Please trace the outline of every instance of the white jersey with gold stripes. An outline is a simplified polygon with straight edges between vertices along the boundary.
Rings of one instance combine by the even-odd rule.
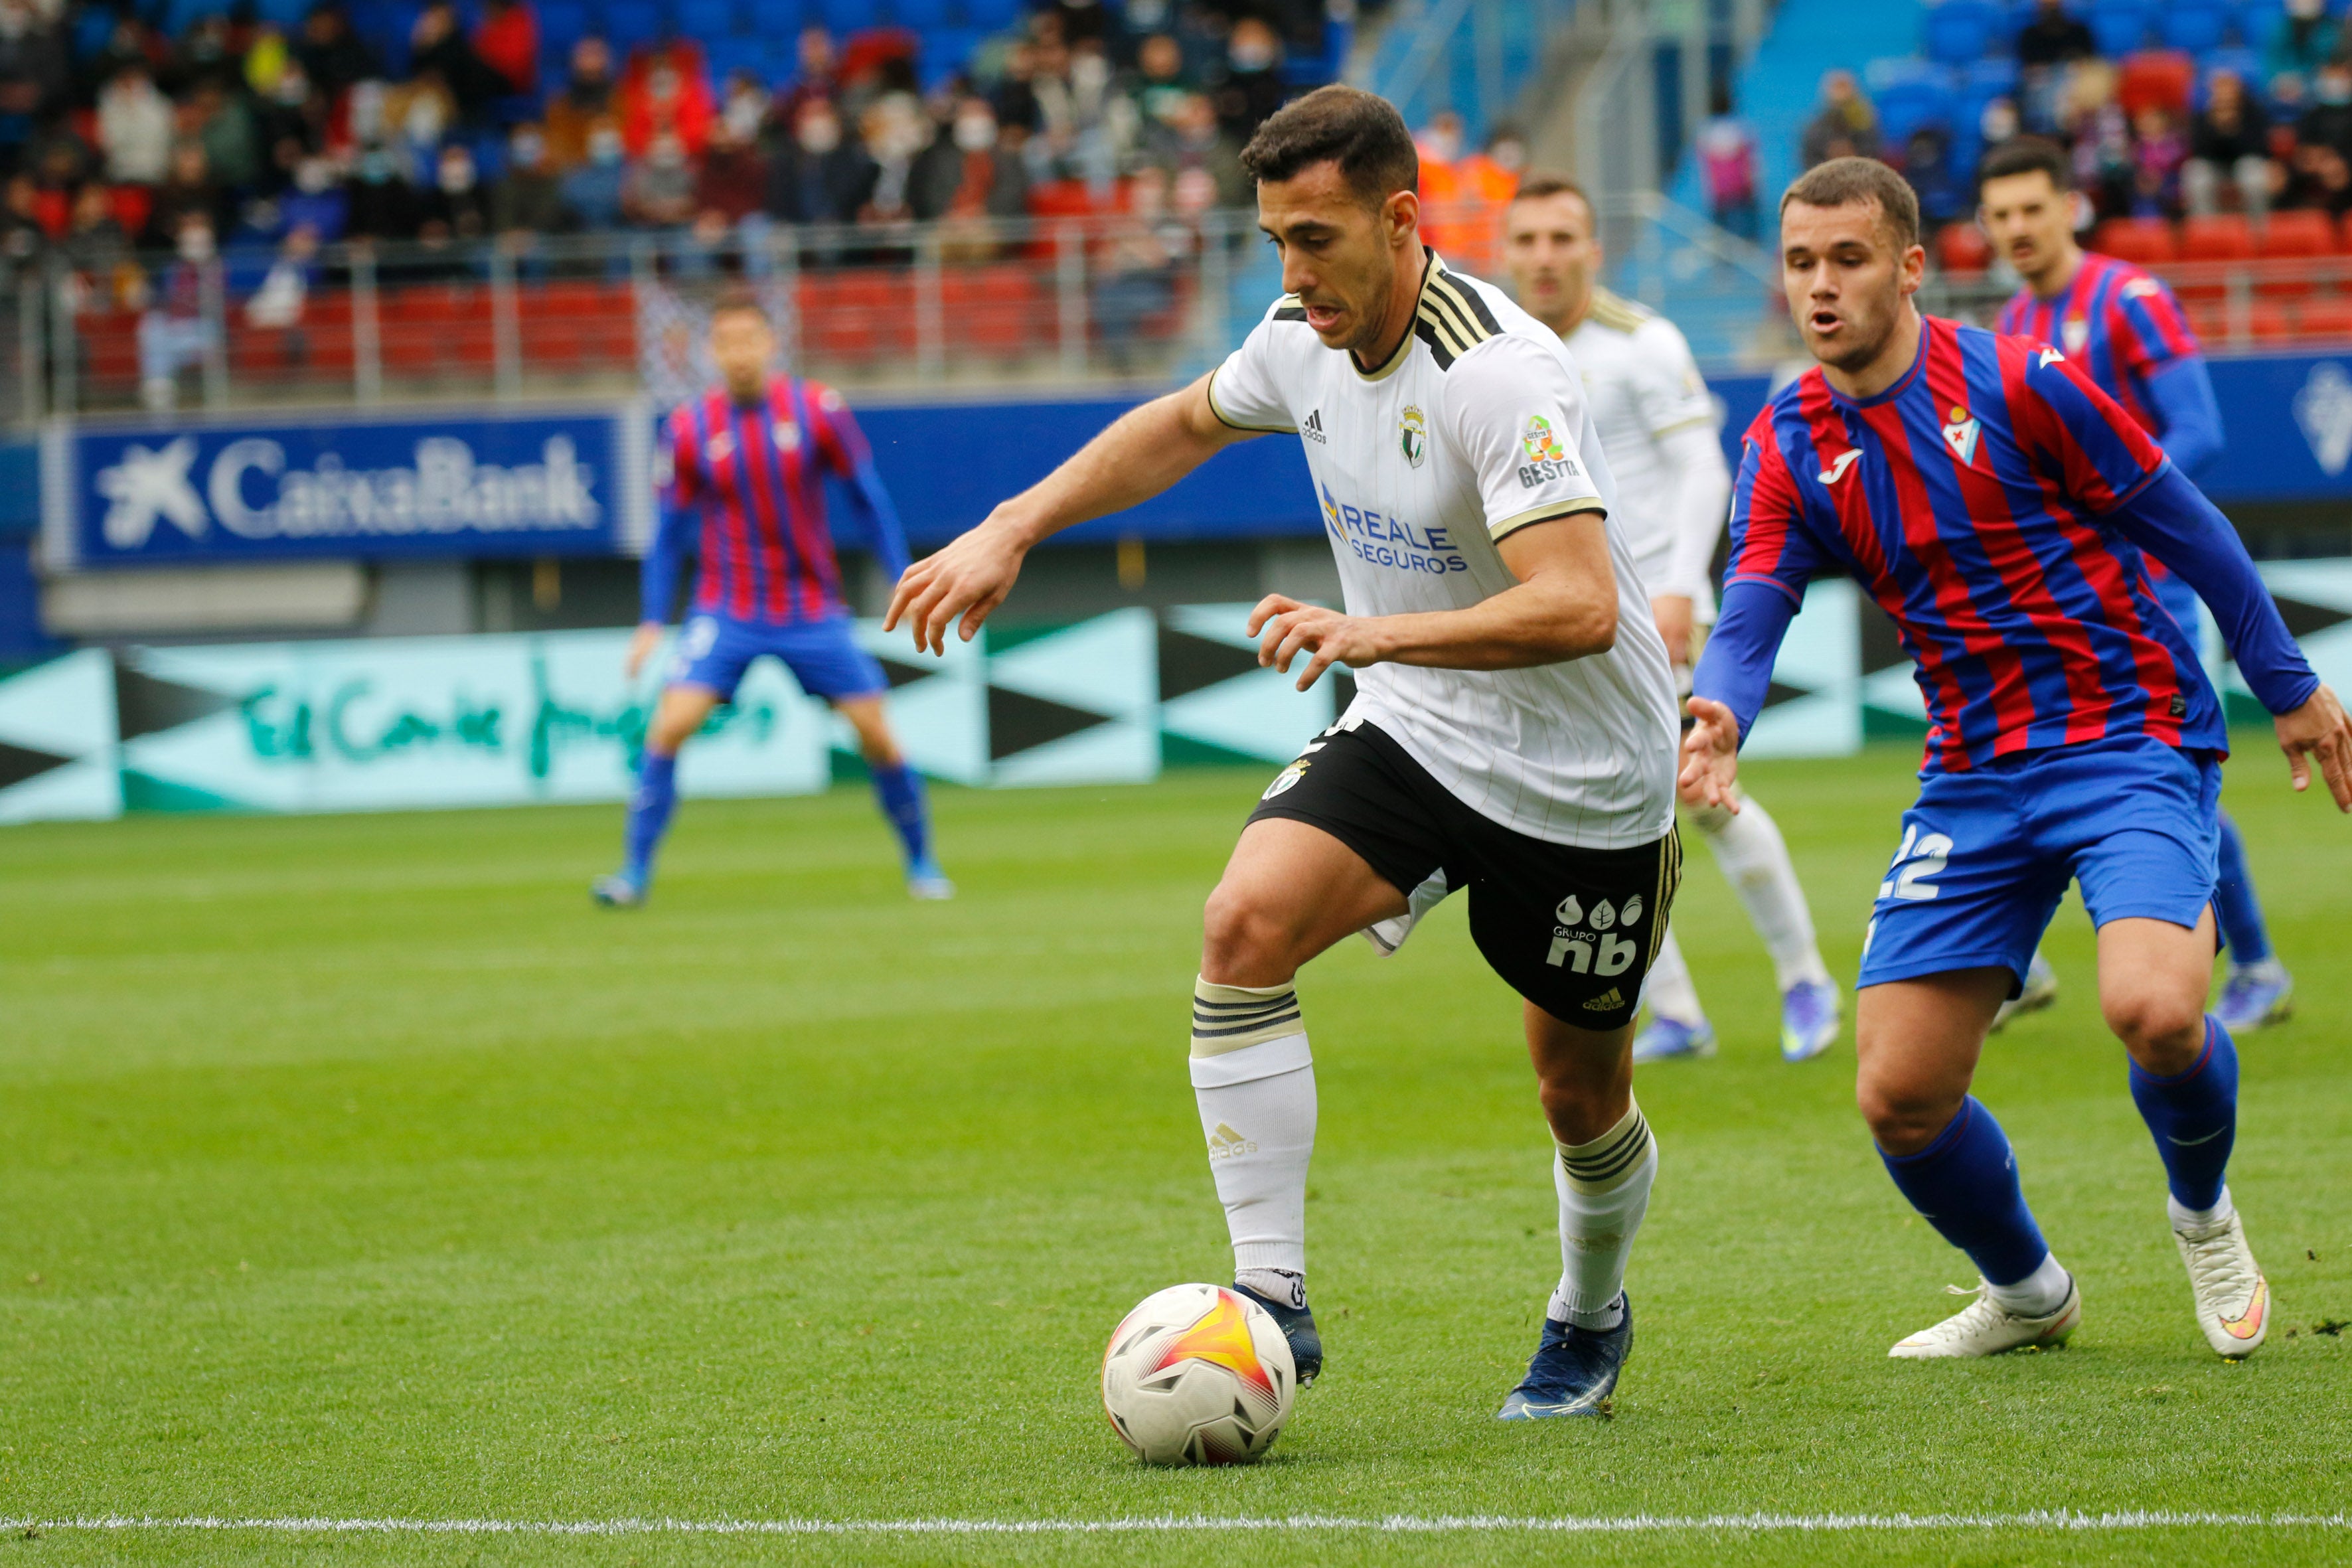
[[[1652,594],[1679,593],[1710,602],[1706,574],[1722,521],[1702,538],[1685,538],[1677,475],[1672,471],[1662,441],[1675,431],[1703,426],[1712,431],[1719,422],[1713,399],[1683,334],[1670,321],[1637,304],[1596,288],[1584,317],[1567,338],[1618,491],[1619,512],[1645,585]]]
[[[1581,512],[1599,514],[1608,536],[1620,607],[1616,645],[1605,654],[1522,670],[1471,671],[1384,664],[1360,670],[1352,717],[1378,723],[1462,801],[1493,820],[1542,840],[1592,848],[1633,847],[1660,838],[1672,825],[1677,720],[1673,677],[1615,508],[1614,489],[1574,366],[1559,338],[1488,284],[1448,270],[1430,253],[1413,328],[1387,363],[1368,373],[1317,338],[1296,298],[1282,299],[1213,376],[1209,395],[1219,418],[1238,428],[1296,434],[1303,446],[1351,615],[1372,616],[1463,609],[1517,585],[1496,544],[1517,530]]]

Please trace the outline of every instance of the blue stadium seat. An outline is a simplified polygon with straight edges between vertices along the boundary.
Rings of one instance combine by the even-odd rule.
[[[2284,0],[2239,0],[2232,5],[2236,25],[2235,31],[2241,47],[2256,50],[2263,49],[2284,17]]]
[[[949,0],[887,0],[891,22],[919,33],[928,33],[949,23]]]
[[[685,36],[705,42],[731,36],[737,31],[734,0],[677,0],[675,14],[678,31]]]
[[[2218,0],[2207,0],[2202,5],[2193,0],[2177,0],[2164,7],[2160,23],[2165,46],[2200,57],[2221,46],[2231,18],[2229,8]]]
[[[1881,135],[1890,151],[1896,151],[1916,130],[1932,125],[1952,130],[1958,116],[1957,96],[1949,69],[1916,60],[1895,61],[1872,61],[1865,72],[1867,89],[1879,114]]]
[[[967,65],[985,36],[972,28],[941,27],[926,32],[922,40],[919,63],[921,80],[927,89],[940,84]]]
[[[2111,58],[2119,58],[2143,47],[2153,19],[2152,8],[2143,0],[2095,0],[2086,18],[2102,53]]]
[[[1984,56],[2004,24],[2003,13],[1988,0],[1945,0],[1926,9],[1923,24],[1923,52],[1931,59],[1962,66]]]
[[[821,21],[829,29],[836,34],[854,32],[876,26],[880,20],[877,0],[813,0],[805,9],[810,19]]]
[[[1971,61],[1962,72],[1962,89],[1967,95],[1982,100],[2016,93],[2019,79],[2019,68],[2015,58],[2008,56],[1996,56]]]
[[[542,59],[567,59],[571,47],[590,30],[585,9],[574,0],[541,0],[537,8]]]
[[[1017,24],[1026,8],[1022,0],[962,0],[962,10],[966,23],[971,26],[989,32],[1003,31]]]
[[[747,71],[764,85],[770,81],[769,49],[765,40],[754,37],[726,37],[704,40],[707,65],[714,89],[720,89],[737,71]]]
[[[784,42],[796,37],[803,25],[803,0],[749,0],[749,11],[751,28],[755,34],[772,42]]]
[[[75,22],[72,43],[73,55],[77,60],[87,60],[97,55],[105,46],[110,37],[117,19],[116,15],[110,7],[92,6],[79,12]]]
[[[663,32],[663,20],[660,11],[651,0],[608,0],[604,9],[605,32],[616,49],[625,52],[629,47],[655,40]]]

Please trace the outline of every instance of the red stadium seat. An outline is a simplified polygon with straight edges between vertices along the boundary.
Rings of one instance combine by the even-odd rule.
[[[2295,335],[2294,322],[2285,307],[2273,300],[2263,299],[2251,300],[2249,307],[2249,324],[2252,335],[2258,342],[2269,342],[2287,339]]]
[[[2294,210],[2271,213],[2257,238],[2259,255],[2267,258],[2303,258],[2330,256],[2336,249],[2336,230],[2326,215],[2317,211]]]
[[[2339,342],[2352,341],[2352,296],[2333,294],[2315,297],[2302,302],[2296,312],[2296,321],[2302,337]]]
[[[941,277],[942,310],[950,347],[969,347],[991,355],[1008,356],[1042,344],[1051,333],[1055,312],[1048,281],[1033,264],[1016,261],[949,269]]]
[[[2163,265],[2179,258],[2179,247],[2171,226],[2161,218],[2148,217],[2113,218],[2100,225],[2093,236],[2092,247],[2101,253],[2142,265]]]
[[[2253,233],[2242,215],[2227,214],[2187,218],[2181,226],[2179,256],[2183,261],[2224,261],[2252,258],[2256,253]]]
[[[1968,222],[1954,222],[1946,225],[1937,234],[1936,244],[1938,263],[1946,271],[1971,275],[1982,273],[1990,263],[1991,251],[1990,244],[1977,225]]]
[[[2196,65],[2188,54],[2171,50],[2149,50],[2131,55],[2124,61],[2117,82],[2117,101],[2127,117],[2137,116],[2143,108],[2161,108],[2177,117],[2187,116],[2196,79]]]

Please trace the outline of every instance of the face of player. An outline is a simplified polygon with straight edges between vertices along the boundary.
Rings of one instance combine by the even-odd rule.
[[[1584,313],[1603,258],[1591,212],[1582,199],[1569,191],[1512,202],[1506,213],[1503,258],[1521,307],[1556,331],[1565,331]]]
[[[1897,341],[1898,329],[1916,322],[1908,302],[1922,280],[1926,253],[1916,243],[1898,250],[1874,201],[1824,208],[1791,202],[1782,214],[1783,284],[1788,307],[1806,346],[1850,395],[1867,395],[1884,387],[1862,385],[1893,364],[1883,384],[1891,384],[1909,364],[1916,342]]]
[[[749,400],[759,396],[764,388],[776,345],[773,332],[761,314],[748,310],[721,311],[712,321],[709,337],[711,354],[730,392],[740,399]]]
[[[2048,282],[2062,285],[2070,275],[2076,248],[2074,238],[2074,196],[2054,187],[2047,172],[2036,170],[1986,181],[1981,193],[1978,222],[1993,247],[2007,258],[2029,285],[2041,291]]]
[[[1354,353],[1360,365],[1382,363],[1409,329],[1419,284],[1418,197],[1411,191],[1394,193],[1377,207],[1370,206],[1342,176],[1336,161],[1314,164],[1289,180],[1258,184],[1259,226],[1276,244],[1282,259],[1284,289],[1300,298],[1309,325],[1327,347]]]

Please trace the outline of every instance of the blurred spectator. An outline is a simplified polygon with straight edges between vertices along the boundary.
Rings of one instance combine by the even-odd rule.
[[[242,54],[240,73],[248,91],[265,99],[274,90],[280,77],[292,59],[291,51],[282,32],[273,24],[265,22],[251,37]]]
[[[765,162],[755,143],[723,115],[715,124],[694,184],[694,205],[703,219],[717,218],[721,227],[730,227],[762,209],[766,192],[767,174]]]
[[[2242,79],[2235,72],[2217,69],[2208,78],[2205,107],[2195,115],[2189,136],[2189,157],[2180,171],[2183,205],[2189,213],[2203,216],[2219,212],[2223,190],[2233,184],[2243,210],[2257,220],[2265,212],[2274,191],[2274,166],[2268,156],[2269,119],[2260,104],[2250,100]]]
[[[215,12],[197,16],[177,41],[163,84],[174,98],[184,98],[190,90],[206,82],[225,82],[236,79],[236,61],[226,15]]]
[[[380,100],[383,136],[400,160],[404,175],[421,184],[431,183],[433,162],[442,140],[457,127],[461,112],[457,100],[437,71],[429,70],[384,90]]]
[[[529,124],[518,127],[509,138],[506,170],[491,192],[491,225],[497,232],[529,237],[561,232],[569,226],[560,179],[550,163],[545,136],[539,127]]]
[[[866,109],[859,129],[865,151],[876,168],[875,179],[857,215],[862,222],[883,223],[908,221],[917,216],[909,201],[915,160],[930,142],[930,129],[915,102],[904,94],[893,93],[878,97]]]
[[[2116,72],[2103,59],[2081,60],[2069,69],[2060,126],[2072,143],[2075,186],[2089,197],[2093,216],[2117,216],[2131,210],[2138,172],[2129,126],[2116,96]]]
[[[617,100],[625,144],[633,158],[645,159],[660,134],[676,135],[687,157],[698,156],[708,139],[715,108],[698,53],[690,46],[674,46],[633,60],[618,89]]]
[[[119,270],[131,262],[133,241],[118,217],[105,186],[93,181],[79,192],[73,204],[70,228],[62,248],[69,267],[110,291]]]
[[[1019,40],[1007,50],[1000,75],[992,95],[992,107],[1000,127],[1017,128],[1025,134],[1035,135],[1045,129],[1044,107],[1036,89],[1037,51],[1030,42]]]
[[[2339,33],[2337,22],[2326,14],[2325,0],[2287,0],[2265,45],[2263,57],[2264,76],[2274,79],[2285,75],[2307,81],[2338,51]]]
[[[1225,71],[1213,92],[1221,122],[1228,133],[1244,142],[1284,100],[1282,76],[1283,46],[1280,37],[1269,23],[1255,15],[1244,15],[1234,21],[1228,44]]]
[[[242,92],[233,91],[217,79],[206,79],[194,89],[178,120],[181,133],[194,135],[204,145],[211,179],[232,193],[252,185],[260,173],[259,149],[253,119]]]
[[[862,147],[846,137],[838,113],[827,100],[811,100],[803,103],[794,125],[793,142],[783,154],[772,161],[765,212],[779,221],[803,224],[836,223],[850,220],[865,204],[877,178],[877,170]]]
[[[454,101],[459,117],[471,122],[484,116],[492,101],[508,90],[505,79],[486,63],[466,34],[453,0],[428,0],[412,26],[410,37],[411,68],[414,79],[436,78]]]
[[[97,136],[106,160],[106,177],[117,183],[154,185],[163,179],[173,142],[174,119],[172,106],[156,88],[144,61],[122,65],[102,89],[97,104]]]
[[[772,104],[772,118],[788,132],[798,122],[802,108],[812,100],[834,101],[838,96],[837,58],[830,33],[822,25],[803,27],[797,41],[797,68],[789,86]]]
[[[2095,37],[2087,24],[2065,8],[2064,0],[2039,0],[2032,17],[2018,34],[2015,55],[2021,68],[2059,66],[2099,53]]]
[[[30,174],[20,173],[8,176],[4,189],[0,189],[0,276],[9,277],[35,264],[46,247],[48,237],[38,216],[38,191]]]
[[[331,1],[314,5],[306,15],[293,52],[315,89],[332,100],[361,80],[382,76],[382,67],[373,48],[353,31],[343,7]]]
[[[199,213],[184,214],[175,235],[175,258],[165,266],[152,302],[142,317],[138,331],[142,403],[152,411],[169,410],[176,401],[176,377],[183,369],[201,363],[218,342],[216,324],[205,318],[205,305],[208,276],[215,261],[215,237],[210,225]]]
[[[277,182],[290,178],[294,168],[303,157],[324,151],[331,130],[331,107],[321,95],[312,90],[306,69],[297,61],[289,60],[279,75],[270,97],[257,106],[258,135],[268,153],[268,177]]]
[[[332,163],[324,155],[311,154],[297,162],[289,189],[279,199],[279,215],[284,232],[289,235],[297,228],[308,228],[319,244],[332,244],[341,240],[350,224],[350,200],[348,193],[337,183]]]
[[[164,180],[159,185],[150,210],[148,241],[160,247],[172,244],[180,231],[182,219],[192,214],[203,216],[213,233],[226,231],[232,208],[229,196],[212,177],[207,155],[202,142],[185,139],[173,143]]]
[[[2021,117],[2016,103],[2005,95],[1987,100],[1980,112],[1978,128],[1982,153],[1989,153],[2021,133]]]
[[[772,98],[754,72],[747,69],[740,69],[731,74],[724,88],[718,109],[718,118],[731,129],[739,142],[747,146],[757,145],[769,116]]]
[[[1719,226],[1749,241],[1758,237],[1759,156],[1756,134],[1747,121],[1735,114],[1728,90],[1717,86],[1712,96],[1710,118],[1703,124],[1696,140],[1696,153],[1702,189],[1708,203],[1711,219]]]
[[[1136,75],[1129,89],[1140,123],[1146,127],[1170,123],[1193,89],[1186,72],[1182,47],[1172,35],[1160,31],[1145,37],[1139,47]]]
[[[1821,81],[1820,109],[1803,130],[1801,143],[1801,163],[1808,168],[1835,157],[1852,155],[1873,157],[1879,155],[1881,139],[1875,110],[1863,94],[1852,71],[1834,69],[1825,73]]]
[[[1215,205],[1225,206],[1247,205],[1252,196],[1252,185],[1239,161],[1240,144],[1225,133],[1213,103],[1205,94],[1194,93],[1181,100],[1174,121],[1156,132],[1147,127],[1146,152],[1151,161],[1172,172],[1179,193],[1187,188],[1186,175],[1210,181]]]
[[[622,138],[618,126],[608,119],[593,126],[586,134],[584,158],[560,176],[560,190],[566,208],[584,228],[594,232],[617,228],[622,220],[624,189],[626,177]]]
[[[1008,146],[986,99],[969,94],[959,101],[948,132],[926,153],[914,204],[925,216],[960,220],[1019,216],[1026,210],[1029,180],[1019,150]]]
[[[83,79],[90,88],[101,88],[126,66],[135,65],[147,68],[152,76],[159,60],[168,57],[168,51],[162,47],[138,16],[121,13],[116,16],[107,37],[95,56],[82,63]],[[82,96],[94,102],[96,92],[86,90]]]
[[[678,228],[691,221],[695,212],[696,178],[685,143],[675,130],[664,130],[655,133],[644,158],[629,169],[623,182],[621,203],[624,218],[634,226],[651,229]]]
[[[1419,160],[1419,197],[1425,206],[1451,208],[1460,199],[1460,181],[1454,163],[1463,155],[1465,132],[1461,115],[1448,109],[1434,113],[1413,139]]]
[[[497,86],[508,94],[528,94],[537,90],[540,26],[528,0],[484,0],[481,18],[472,37],[473,50],[498,79]]]
[[[440,148],[431,186],[423,193],[416,208],[419,237],[430,245],[479,239],[491,232],[489,204],[479,184],[478,171],[471,152],[464,143],[451,142]]]
[[[1123,31],[1117,15],[1099,0],[1047,0],[1042,10],[1057,20],[1061,40],[1074,49],[1084,44],[1100,47],[1107,54],[1115,52]]]
[[[62,101],[70,83],[68,55],[56,29],[41,22],[27,0],[0,0],[0,168],[11,163],[27,140],[35,121]]]
[[[402,173],[399,162],[392,149],[380,142],[362,147],[345,187],[348,201],[350,235],[355,239],[401,240],[414,237],[416,231],[415,191]]]
[[[2295,140],[2303,147],[2323,145],[2352,157],[2352,67],[2340,60],[2330,60],[2322,66],[2312,79],[2311,103],[2295,123]]]
[[[1923,221],[1933,228],[1962,216],[1973,206],[1973,192],[1955,167],[1948,136],[1939,127],[1927,126],[1914,132],[1906,143],[1902,172],[1918,198]]]
[[[1122,372],[1129,368],[1135,344],[1152,322],[1171,311],[1175,304],[1178,266],[1191,250],[1191,231],[1169,211],[1169,178],[1159,168],[1147,166],[1133,176],[1128,186],[1129,210],[1113,226],[1093,294],[1093,313],[1112,366]]]
[[[260,285],[247,302],[244,312],[250,326],[290,331],[301,324],[308,294],[317,282],[320,233],[305,223],[290,226],[278,253]],[[307,343],[287,344],[287,357],[297,362],[307,357]]]
[[[551,165],[559,174],[580,164],[588,159],[588,139],[593,128],[614,116],[615,84],[610,47],[603,38],[592,36],[580,38],[571,50],[569,73],[563,87],[549,100],[544,121],[545,147]]]
[[[2294,170],[2284,205],[2290,207],[2323,211],[2335,219],[2352,210],[2352,165],[2337,149],[2325,143],[2298,148]]]
[[[2134,161],[2134,184],[2131,212],[2138,216],[2172,216],[2180,211],[2179,174],[2188,156],[2189,143],[2168,110],[2153,104],[2143,107],[2133,121]]]
[[[1511,121],[1498,121],[1489,133],[1486,145],[1462,161],[1459,167],[1463,190],[1468,199],[1499,208],[1512,199],[1528,161],[1524,134]]]

